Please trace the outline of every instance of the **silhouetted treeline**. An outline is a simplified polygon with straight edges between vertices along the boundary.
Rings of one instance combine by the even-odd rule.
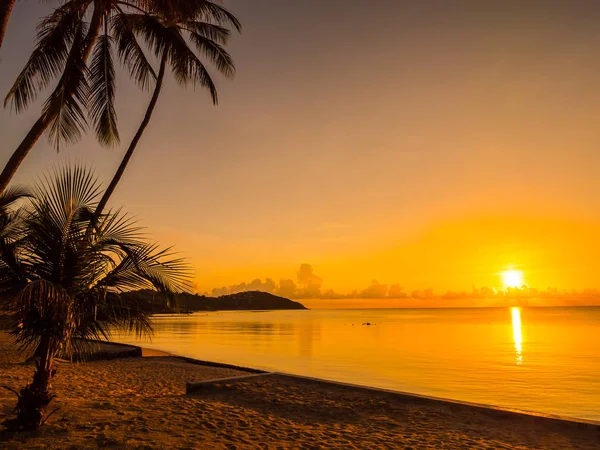
[[[295,310],[308,309],[300,303],[268,293],[257,291],[250,291],[216,297],[185,293],[181,294],[176,294],[174,303],[170,308],[166,303],[159,293],[151,290],[140,290],[124,294],[128,296],[133,296],[147,308],[147,311],[154,314],[161,313],[189,313],[197,311],[240,310]]]

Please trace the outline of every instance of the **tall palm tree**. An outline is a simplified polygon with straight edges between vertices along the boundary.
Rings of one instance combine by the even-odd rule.
[[[11,157],[0,175],[0,193],[3,192],[22,161],[46,129],[50,128],[50,140],[57,145],[63,140],[76,140],[81,134],[81,130],[85,123],[84,106],[86,98],[86,88],[85,65],[99,33],[104,18],[102,0],[72,0],[58,8],[38,25],[37,46],[6,97],[5,107],[10,100],[15,111],[20,112],[36,99],[41,90],[45,89],[53,79],[60,76],[57,86],[45,103],[41,115]],[[87,22],[86,17],[89,9],[93,9],[91,20]]]
[[[9,19],[16,0],[0,0],[0,49],[2,45],[8,24]]]
[[[91,349],[88,339],[109,340],[112,327],[125,327],[141,335],[151,333],[152,325],[143,304],[122,292],[134,289],[155,288],[169,299],[173,293],[187,290],[190,274],[187,264],[139,237],[140,228],[119,212],[110,212],[93,221],[93,233],[87,232],[100,191],[98,183],[89,170],[80,167],[62,169],[47,177],[35,187],[31,201],[10,232],[0,235],[0,307],[9,312],[15,341],[22,348],[43,348],[32,382],[18,393],[17,418],[15,424],[25,428],[36,428],[41,424],[44,410],[53,397],[50,391],[50,382],[55,373],[53,361],[57,354],[79,352]]]
[[[123,24],[129,24],[136,35],[140,34],[160,62],[160,66],[153,93],[144,117],[115,174],[98,205],[95,215],[101,214],[122,176],[149,122],[159,99],[168,65],[178,83],[184,87],[190,83],[208,89],[214,105],[218,103],[217,89],[206,67],[193,48],[202,55],[222,74],[227,77],[232,77],[235,71],[233,60],[224,47],[227,43],[230,36],[230,30],[223,26],[233,26],[237,31],[241,31],[241,25],[235,16],[223,8],[219,8],[219,14],[215,15],[213,7],[200,3],[196,5],[188,3],[185,10],[172,2],[163,0],[155,2],[149,9],[150,14],[133,13],[116,15],[114,19],[114,29],[117,36],[123,31]]]
[[[10,101],[15,112],[23,112],[53,80],[58,77],[58,83],[44,104],[42,113],[10,158],[0,176],[0,194],[4,191],[23,160],[47,129],[50,142],[58,148],[62,142],[72,143],[78,140],[87,126],[86,111],[90,90],[86,70],[86,64],[115,1],[111,0],[71,0],[56,9],[38,25],[36,47],[5,99],[5,107]],[[100,142],[112,144],[119,140],[117,134],[99,134]],[[114,130],[109,126],[96,124],[96,130]],[[100,116],[100,119],[114,121],[114,117]]]
[[[98,39],[104,29],[106,36],[115,15],[134,10],[145,14],[150,8],[160,11],[170,6],[184,13],[203,7],[215,20],[227,14],[222,7],[208,0],[69,0],[40,23],[35,50],[6,97],[5,106],[11,103],[16,113],[26,109],[55,78],[59,78],[57,85],[43,106],[42,113],[10,158],[0,175],[0,194],[5,190],[21,163],[45,131],[48,131],[50,142],[58,149],[62,143],[73,143],[80,139],[87,126],[88,108],[99,142],[105,146],[115,145],[119,140],[114,105],[114,75],[106,64],[105,70],[86,70],[86,64],[93,51],[104,54],[105,58],[99,61],[108,64],[107,41],[112,39]],[[149,87],[155,75],[143,52],[126,23],[118,37],[119,54],[134,80],[143,87]],[[99,91],[97,87],[103,87],[105,91]]]

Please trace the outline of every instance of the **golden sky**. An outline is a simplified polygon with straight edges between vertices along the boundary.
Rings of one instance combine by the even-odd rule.
[[[500,272],[513,267],[523,271],[526,284],[540,288],[579,289],[598,287],[600,243],[600,27],[600,3],[593,1],[548,2],[544,1],[326,1],[231,0],[224,3],[243,21],[244,32],[230,47],[239,71],[233,81],[219,80],[221,105],[213,108],[206,93],[182,89],[169,81],[149,129],[112,201],[136,215],[161,244],[174,244],[196,267],[198,290],[205,291],[259,278],[294,279],[301,263],[311,264],[326,288],[345,293],[366,288],[372,281],[403,286],[407,290],[431,288],[439,292],[502,286]],[[57,154],[44,142],[36,146],[15,179],[24,184],[52,164],[70,159],[92,163],[103,181],[110,179],[125,149],[103,150],[90,138]],[[29,53],[33,26],[49,5],[23,1],[16,6],[0,61],[0,92],[5,92]],[[139,91],[122,76],[117,89],[122,141],[126,143],[140,120],[150,95]],[[20,116],[0,111],[1,159],[6,160],[39,112],[39,104]]]

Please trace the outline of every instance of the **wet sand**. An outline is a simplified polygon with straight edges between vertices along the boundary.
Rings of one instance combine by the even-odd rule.
[[[39,431],[14,434],[3,432],[0,436],[0,448],[12,449],[35,448],[63,449],[100,448],[156,449],[275,449],[290,448],[307,449],[330,448],[353,449],[600,449],[600,430],[596,427],[563,426],[544,421],[524,420],[512,414],[498,415],[475,408],[458,407],[451,403],[427,402],[386,393],[276,375],[256,377],[244,381],[219,383],[193,394],[185,394],[185,382],[218,379],[249,374],[245,371],[193,364],[159,352],[149,351],[142,357],[78,363],[59,362],[53,388],[58,396],[49,409],[60,408]],[[0,375],[4,385],[19,389],[32,376],[34,366],[22,364],[23,358],[10,347],[8,335],[0,334]],[[8,414],[15,403],[14,393],[0,389],[0,413]]]

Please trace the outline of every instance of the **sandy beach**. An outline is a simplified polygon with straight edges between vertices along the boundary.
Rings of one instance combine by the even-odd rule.
[[[208,380],[247,375],[244,371],[187,363],[183,359],[147,351],[143,357],[81,363],[58,362],[54,389],[57,396],[50,410],[61,407],[39,431],[14,434],[3,432],[0,436],[0,447],[7,449],[39,448],[58,449],[102,448],[157,449],[250,449],[254,448],[275,449],[292,448],[399,449],[591,449],[600,448],[600,431],[593,427],[579,428],[519,419],[511,415],[497,416],[478,409],[457,408],[451,404],[422,402],[384,393],[274,375],[258,377],[235,383],[221,383],[193,394],[185,394],[185,382]],[[3,384],[16,389],[32,376],[33,366],[23,364],[23,357],[14,351],[6,334],[0,334],[0,374]],[[15,403],[15,395],[4,389],[0,391],[0,412],[8,415]]]

